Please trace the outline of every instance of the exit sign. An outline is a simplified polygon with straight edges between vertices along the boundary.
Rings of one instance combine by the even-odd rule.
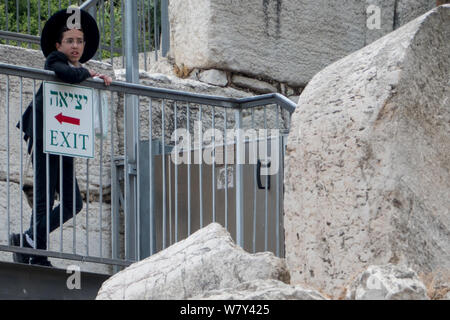
[[[79,86],[50,82],[44,82],[43,86],[44,110],[44,152],[47,153],[75,157],[90,158],[94,158],[94,132],[93,89]]]

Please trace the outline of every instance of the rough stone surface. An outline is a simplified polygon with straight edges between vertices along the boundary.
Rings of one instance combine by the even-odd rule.
[[[147,300],[162,299],[187,299],[204,293],[208,291],[237,286],[243,283],[255,280],[278,280],[289,283],[289,276],[284,261],[267,252],[265,253],[249,254],[235,244],[227,231],[217,223],[213,223],[193,234],[188,238],[146,259],[136,263],[116,274],[104,282],[97,296],[97,300],[122,299],[143,299]]]
[[[201,72],[198,76],[199,80],[206,83],[218,86],[225,87],[228,83],[228,81],[227,76],[225,72],[218,70],[212,69],[210,70],[206,70]]]
[[[239,1],[217,0],[171,0],[169,6],[171,29],[171,54],[178,65],[182,64],[189,68],[210,69],[219,69],[243,73],[253,77],[261,77],[287,83],[294,86],[305,86],[315,74],[328,65],[363,47],[369,43],[392,31],[395,26],[400,26],[424,13],[435,5],[435,0],[400,0],[395,7],[396,0],[368,0],[364,1],[344,0],[320,0],[314,1],[282,0],[257,0]],[[367,27],[367,21],[371,15],[366,12],[370,4],[380,5],[381,11],[381,30],[372,30]]]
[[[401,28],[326,68],[315,76],[300,96],[298,107],[293,115],[286,156],[285,187],[285,215],[286,257],[293,284],[305,284],[335,297],[339,296],[349,279],[361,272],[370,265],[383,265],[389,263],[408,265],[419,273],[427,274],[439,269],[448,275],[450,268],[450,107],[448,79],[450,72],[450,4],[433,10]]]
[[[397,6],[394,17],[394,27],[397,28],[405,24],[419,16],[433,9],[437,5],[435,0],[397,0]]]
[[[196,68],[192,70],[188,78],[187,79],[198,81],[199,81],[199,75],[201,71],[201,70]]]
[[[448,270],[437,270],[430,273],[424,274],[426,273],[419,273],[418,276],[427,289],[427,293],[428,297],[432,300],[444,300],[449,298],[450,292],[450,275]]]
[[[390,264],[382,266],[369,266],[356,280],[347,290],[347,300],[429,300],[425,286],[419,279],[413,270],[404,266],[398,266]]]
[[[232,80],[233,84],[240,87],[247,88],[251,90],[262,94],[267,93],[273,93],[278,91],[276,87],[275,87],[269,83],[255,79],[237,75],[233,75]]]
[[[277,280],[256,280],[244,283],[241,284],[234,288],[224,288],[226,289],[208,291],[203,294],[193,297],[192,300],[324,300],[326,299],[319,293],[313,290],[304,289],[298,286],[292,286]]]

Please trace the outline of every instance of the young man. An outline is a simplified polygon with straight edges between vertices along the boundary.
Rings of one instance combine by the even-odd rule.
[[[46,155],[43,151],[43,94],[41,85],[35,97],[36,137],[34,137],[33,122],[33,103],[32,101],[22,116],[22,127],[25,141],[28,141],[28,153],[35,152],[36,160],[34,164],[36,183],[34,187],[34,197],[36,197],[36,225],[32,214],[29,229],[23,234],[11,234],[10,239],[11,245],[20,246],[22,241],[23,247],[42,249],[47,249],[47,222],[51,232],[60,226],[60,205],[63,209],[63,223],[73,217],[73,183],[74,163],[73,158],[62,156],[62,177],[60,177],[60,156],[54,155],[49,155],[49,182],[47,178]],[[110,85],[112,81],[111,77],[84,68],[81,64],[92,58],[97,50],[99,42],[99,32],[96,22],[87,12],[80,10],[81,29],[70,28],[69,19],[73,20],[73,14],[64,9],[56,13],[47,21],[42,32],[41,41],[41,48],[46,58],[45,69],[53,71],[60,80],[70,83],[79,83],[90,77],[98,77],[104,80],[105,85]],[[14,262],[28,263],[52,267],[46,256],[39,256],[14,253],[13,258]],[[75,177],[75,213],[79,213],[82,208],[82,197]],[[57,207],[53,208],[55,192],[59,192],[61,182],[63,190],[62,201]],[[50,204],[49,222],[47,220],[47,196]],[[36,150],[32,151],[34,138]],[[50,193],[47,195],[47,183]],[[16,125],[20,130],[20,122]],[[30,156],[33,162],[33,155]]]

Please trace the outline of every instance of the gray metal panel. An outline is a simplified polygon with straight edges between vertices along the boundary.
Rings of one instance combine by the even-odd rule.
[[[169,21],[168,4],[168,0],[161,0],[161,29],[162,45],[161,52],[163,57],[165,57],[169,51],[170,47],[170,25]]]
[[[140,210],[140,227],[139,225],[140,233],[140,259],[144,259],[150,255],[150,240],[149,236],[150,230],[150,200],[147,193],[150,189],[150,163],[151,163],[149,155],[149,144],[147,139],[140,142],[139,166],[140,170],[140,191],[141,193],[139,198]],[[161,145],[159,140],[152,140],[152,150],[153,156],[161,154]],[[154,239],[153,243],[156,243],[155,229],[153,231]],[[154,164],[152,169],[154,177],[155,168],[154,170]],[[155,252],[155,248],[153,248],[153,252]],[[153,193],[152,197],[155,198]]]
[[[171,245],[170,239],[175,239],[175,223],[178,223],[178,241],[188,238],[188,164],[182,164],[178,166],[178,221],[175,221],[175,174],[175,165],[170,159],[170,150],[166,148],[165,164],[166,168],[166,184],[166,208],[173,208],[166,213],[173,221],[171,229],[169,223],[166,224],[166,245]],[[253,193],[256,189],[256,252],[264,252],[265,238],[265,189],[258,189],[254,177],[257,164],[243,164],[243,190],[249,190],[243,204],[244,210],[244,249],[249,252],[253,252],[253,214],[254,210]],[[158,152],[154,152],[154,175],[155,245],[155,252],[161,251],[163,247],[163,198],[162,155]],[[277,254],[276,243],[277,228],[276,185],[277,174],[270,176],[270,188],[267,192],[268,200],[268,246],[267,250]],[[203,164],[202,177],[202,185],[203,227],[213,222],[212,179],[212,165]],[[200,229],[200,219],[199,164],[190,164],[191,176],[191,200],[191,233]],[[227,167],[228,173],[228,186],[227,219],[228,229],[234,241],[236,241],[236,228],[235,165],[229,163]],[[215,200],[216,221],[225,227],[225,164],[215,164],[216,188]],[[145,196],[140,196],[141,218],[141,251],[146,254],[140,258],[149,256],[149,199]],[[281,247],[278,251],[280,256],[284,256],[283,212],[280,213],[278,224],[280,238],[278,242]],[[141,169],[148,168],[148,141],[141,141],[141,155],[140,160],[144,164]],[[141,190],[149,190],[149,171],[141,171]],[[280,161],[280,169],[277,175],[281,175],[280,180],[283,181],[283,161]],[[283,196],[283,186],[281,182],[278,194],[281,199]],[[158,141],[154,141],[153,150],[160,150]],[[228,145],[229,151],[235,151],[235,147]],[[262,176],[263,185],[266,186],[266,178]],[[246,154],[249,150],[249,146],[246,142]],[[195,158],[192,150],[191,159]],[[281,140],[280,146],[284,146]],[[229,162],[233,162],[232,158]]]

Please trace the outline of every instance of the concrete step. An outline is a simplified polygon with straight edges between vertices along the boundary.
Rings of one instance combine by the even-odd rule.
[[[80,285],[80,289],[75,288],[69,289],[67,283],[74,284],[74,272],[68,272],[67,270],[40,266],[29,265],[7,262],[0,262],[0,300],[94,300],[103,282],[108,279],[110,275],[82,272],[79,273]]]

